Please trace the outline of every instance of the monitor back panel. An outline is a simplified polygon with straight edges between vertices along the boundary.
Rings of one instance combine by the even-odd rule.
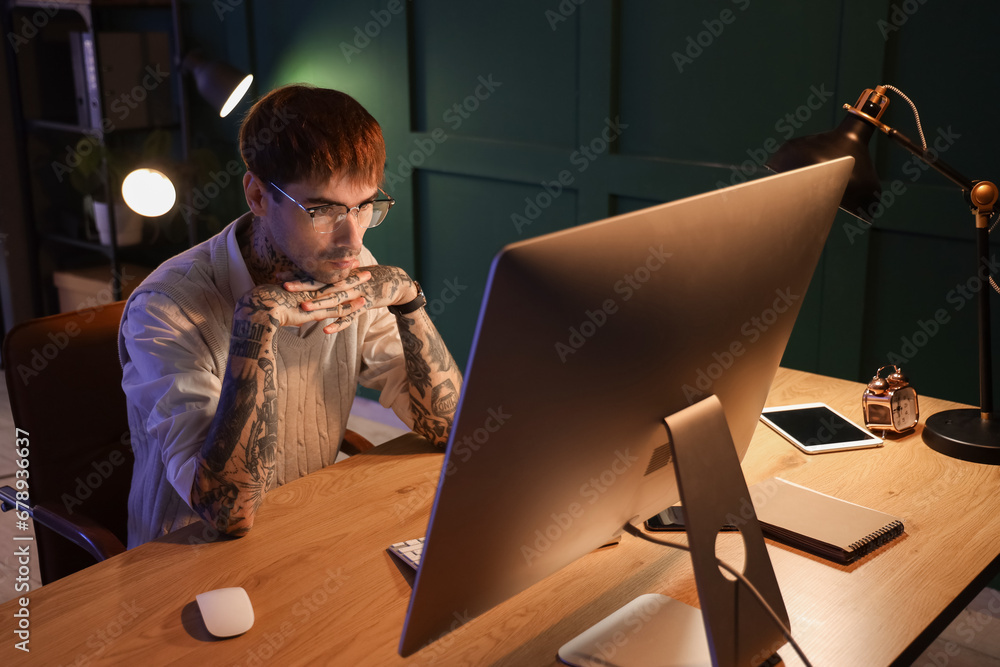
[[[741,460],[746,451],[854,163],[850,158],[767,178],[512,244],[500,252],[492,265],[461,398],[431,516],[423,555],[399,650],[405,656],[603,544],[631,520],[643,520],[678,500],[663,418],[712,394],[720,396]]]

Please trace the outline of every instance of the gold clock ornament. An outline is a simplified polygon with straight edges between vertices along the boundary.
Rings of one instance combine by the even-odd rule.
[[[901,433],[911,430],[917,425],[919,418],[918,401],[916,392],[900,369],[896,365],[881,367],[868,385],[862,397],[863,414],[867,428],[872,429],[888,430]],[[883,373],[891,368],[892,372],[882,378]]]

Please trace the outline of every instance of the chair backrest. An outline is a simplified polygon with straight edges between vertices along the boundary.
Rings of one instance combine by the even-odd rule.
[[[80,513],[112,531],[123,543],[127,543],[127,501],[133,466],[125,396],[121,388],[122,373],[117,350],[118,330],[124,302],[114,303],[32,320],[13,326],[3,341],[5,372],[15,427],[26,431],[29,444],[28,470],[31,503],[66,513],[71,519]],[[35,521],[40,574],[44,584],[95,563],[92,556]]]

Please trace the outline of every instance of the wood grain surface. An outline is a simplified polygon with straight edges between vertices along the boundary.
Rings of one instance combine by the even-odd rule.
[[[444,456],[411,434],[274,490],[267,497],[251,533],[242,539],[219,538],[194,525],[29,593],[30,654],[15,650],[17,598],[0,607],[3,664],[165,664],[196,659],[205,664],[249,665],[278,664],[390,665],[394,664],[553,665],[560,645],[641,593],[658,592],[698,606],[689,555],[623,535],[621,545],[591,554],[403,660],[396,651],[411,589],[412,574],[384,550],[390,543],[423,535]],[[803,454],[761,424],[743,464],[748,485],[775,476],[904,518],[906,534],[849,566],[839,565],[768,540],[768,549],[792,623],[792,632],[815,666],[908,664],[976,594],[1000,566],[1000,468],[949,459],[925,447],[918,432],[873,449],[815,455]],[[822,400],[860,423],[862,385],[781,368],[768,399],[769,406]],[[253,628],[242,636],[219,641],[208,636],[194,601],[197,593],[230,585],[246,588],[257,615]],[[741,543],[738,532],[721,536],[718,556],[737,560]],[[920,397],[921,417],[957,404]],[[801,664],[787,644],[779,652],[788,665]]]

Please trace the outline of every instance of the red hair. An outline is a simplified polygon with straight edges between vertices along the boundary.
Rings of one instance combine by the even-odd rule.
[[[240,152],[247,169],[263,181],[283,185],[294,182],[320,180],[343,175],[355,180],[381,184],[386,156],[384,140],[379,124],[355,99],[339,91],[303,85],[287,85],[264,95],[248,112],[239,131]]]

